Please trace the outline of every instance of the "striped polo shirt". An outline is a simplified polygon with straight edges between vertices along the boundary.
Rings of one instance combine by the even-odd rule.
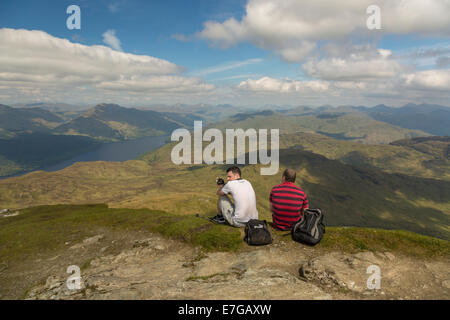
[[[308,201],[306,193],[292,182],[285,182],[272,188],[270,195],[270,203],[272,203],[273,210],[272,214],[273,222],[273,227],[280,230],[290,230],[296,222],[300,221],[301,215],[301,210],[308,208]]]

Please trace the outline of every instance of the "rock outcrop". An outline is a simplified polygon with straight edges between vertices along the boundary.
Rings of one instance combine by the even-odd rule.
[[[155,235],[149,238],[136,240],[125,250],[118,254],[101,254],[107,251],[106,246],[99,251],[99,255],[81,270],[81,287],[77,290],[68,289],[67,280],[70,276],[63,272],[49,276],[45,282],[30,289],[25,298],[30,299],[449,299],[450,270],[448,261],[434,261],[426,262],[407,257],[400,257],[388,252],[381,253],[363,252],[352,254],[336,252],[323,252],[318,256],[314,249],[295,244],[291,247],[279,244],[262,247],[249,247],[238,253],[222,252],[206,253],[200,249]],[[92,245],[102,245],[103,236],[99,235],[87,239],[71,247],[72,251],[83,250]],[[370,266],[378,266],[380,273],[380,289],[369,289],[368,282],[373,273],[367,271]]]

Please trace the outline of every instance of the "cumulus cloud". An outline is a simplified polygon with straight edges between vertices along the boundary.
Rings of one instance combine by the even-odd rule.
[[[253,91],[274,92],[278,93],[309,92],[322,92],[327,91],[329,87],[329,83],[325,81],[314,80],[308,81],[298,81],[286,79],[277,79],[269,77],[264,77],[257,80],[250,79],[241,82],[237,87],[244,90]]]
[[[213,89],[212,85],[206,84],[197,78],[182,76],[183,68],[165,60],[145,55],[138,55],[121,52],[101,45],[88,46],[52,36],[45,32],[2,28],[0,32],[0,93],[12,95],[19,93],[25,95],[39,94],[46,95],[50,98],[66,97],[66,93],[76,90],[85,92],[93,97],[101,95],[103,97],[117,95],[117,90],[123,97],[123,91],[139,94],[164,94],[168,92],[198,93]]]
[[[275,50],[277,54],[279,54],[284,61],[290,62],[294,63],[295,62],[304,60],[307,57],[318,47],[315,43],[306,41],[302,41],[296,46],[286,47],[279,49]]]
[[[163,76],[154,76],[142,78],[143,77],[133,77],[129,79],[122,79],[115,81],[106,81],[97,85],[97,88],[112,90],[140,92],[158,92],[163,91],[168,93],[173,92],[184,92],[191,93],[197,91],[211,90],[215,87],[210,84],[203,83],[200,78],[188,78],[180,76],[165,75]]]
[[[404,75],[403,77],[405,86],[411,88],[415,89],[432,90],[437,90],[450,91],[450,69],[442,69],[438,70],[432,70],[422,71]]]
[[[377,81],[339,80],[341,81],[279,79],[270,77],[265,77],[243,81],[237,86],[240,92],[244,93],[250,99],[259,99],[263,103],[269,101],[270,97],[274,97],[278,102],[285,101],[301,101],[305,103],[309,102],[314,105],[323,104],[361,104],[368,105],[370,100],[374,104],[384,103],[403,104],[413,101],[427,101],[447,105],[450,97],[450,69],[443,70],[429,70],[404,74],[392,79],[384,79]]]
[[[118,38],[115,33],[115,30],[109,30],[102,34],[103,38],[103,42],[113,49],[118,51],[122,51],[121,44],[120,40]]]
[[[366,22],[368,16],[366,12],[367,7],[374,4],[372,0],[351,0],[345,1],[323,0],[249,0],[246,6],[246,12],[240,22],[233,17],[222,22],[212,21],[205,22],[203,30],[197,33],[197,36],[208,41],[213,45],[224,48],[229,47],[241,42],[249,42],[261,48],[275,51],[285,60],[291,62],[302,61],[305,56],[311,52],[319,41],[340,40],[348,38],[357,33],[371,34],[367,29]],[[450,2],[446,0],[432,0],[428,1],[418,0],[405,1],[401,0],[378,0],[377,4],[381,11],[381,25],[384,33],[450,36]]]
[[[317,78],[329,80],[352,80],[385,79],[393,78],[397,76],[401,73],[407,70],[407,67],[402,65],[394,59],[390,58],[392,54],[391,50],[370,48],[368,45],[364,50],[358,50],[344,57],[338,57],[325,58],[320,60],[316,59],[311,59],[302,65],[303,70],[310,76]]]

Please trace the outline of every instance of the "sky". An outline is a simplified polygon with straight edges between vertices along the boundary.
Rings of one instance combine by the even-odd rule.
[[[194,0],[190,1],[162,0],[143,1],[137,0],[84,0],[76,1],[54,0],[1,0],[0,5],[0,104],[58,102],[91,106],[101,103],[116,103],[126,106],[145,106],[159,104],[231,104],[244,107],[286,106],[353,105],[373,106],[379,104],[399,106],[409,103],[434,103],[450,106],[450,0],[353,0],[341,1],[319,0]],[[80,11],[67,10],[76,5]]]

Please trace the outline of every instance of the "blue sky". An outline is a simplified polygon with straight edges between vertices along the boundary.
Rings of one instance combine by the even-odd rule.
[[[406,7],[400,0],[368,1],[364,0],[340,2],[324,0],[310,1],[305,0],[155,1],[124,0],[110,1],[43,1],[0,1],[0,37],[4,47],[0,56],[0,100],[8,103],[44,101],[59,101],[80,104],[93,104],[108,101],[131,105],[145,105],[157,103],[227,103],[256,106],[263,104],[316,105],[360,104],[373,105],[380,103],[399,105],[410,102],[434,102],[448,105],[450,88],[450,2],[443,0],[411,0]],[[81,10],[81,30],[68,30],[66,8],[77,4]],[[381,29],[369,30],[365,23],[370,16],[365,9],[375,3],[380,9]],[[86,54],[95,56],[95,60],[85,61]],[[156,58],[150,64],[140,57]],[[91,76],[94,68],[99,76]]]

